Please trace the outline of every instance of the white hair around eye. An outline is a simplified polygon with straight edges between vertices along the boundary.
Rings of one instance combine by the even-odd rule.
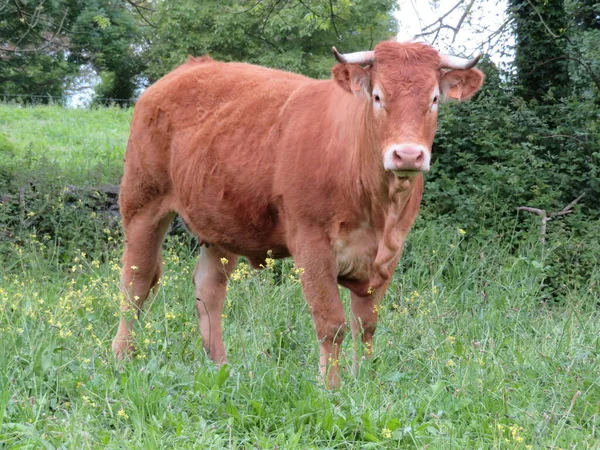
[[[432,93],[431,100],[431,111],[433,112],[437,112],[440,99],[440,92],[438,87],[436,86]]]
[[[376,85],[373,89],[372,94],[372,101],[375,109],[383,109],[384,107],[384,100],[382,92],[380,88]]]

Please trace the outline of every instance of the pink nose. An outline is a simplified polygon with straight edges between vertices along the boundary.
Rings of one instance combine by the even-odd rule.
[[[425,161],[425,155],[423,150],[412,147],[401,147],[403,148],[394,150],[393,155],[393,160],[397,169],[395,170],[417,171],[421,170]]]

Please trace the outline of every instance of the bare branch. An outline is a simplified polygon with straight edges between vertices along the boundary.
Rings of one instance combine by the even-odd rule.
[[[476,0],[472,0],[466,8],[464,12],[456,26],[455,29],[452,41],[453,44],[459,31],[464,21],[470,12]]]
[[[243,28],[244,34],[252,38],[260,40],[264,42],[274,48],[277,52],[281,53],[283,52],[281,48],[263,36],[261,35],[256,35],[248,31],[247,29]]]
[[[124,0],[128,3],[137,9],[142,9],[150,12],[154,12],[156,11],[155,9],[145,5],[142,5],[141,2],[136,2],[132,0]]]
[[[537,15],[541,22],[543,24],[550,36],[554,38],[554,39],[558,39],[560,36],[554,33],[549,27],[544,20],[541,14],[538,9],[534,6],[531,0],[527,0],[528,3]]]
[[[546,211],[541,209],[523,206],[521,206],[516,209],[529,212],[542,216],[544,216],[546,215]]]
[[[572,208],[587,194],[584,192],[578,197],[570,203],[564,208],[561,211],[549,214],[550,217],[554,217],[563,215],[572,212]]]
[[[263,34],[265,30],[267,24],[271,16],[274,12],[276,8],[279,4],[284,2],[284,7],[287,2],[286,0],[277,0],[273,1],[272,6],[267,14],[267,15],[263,22],[261,29],[261,34]]]
[[[236,14],[241,14],[246,13],[252,10],[261,3],[262,3],[263,0],[257,0],[251,7],[245,10],[235,12],[232,14],[238,15]]]
[[[490,35],[487,40],[487,44],[491,43],[492,39],[499,35],[506,29],[508,25],[514,21],[514,18],[510,17],[512,18],[507,19],[497,30],[490,34]]]
[[[329,1],[330,9],[330,15],[331,21],[337,37],[339,39],[337,40],[342,40],[342,37],[339,32],[336,25],[335,20],[335,16],[333,8],[333,4],[332,0]]]
[[[15,46],[12,48],[4,48],[0,47],[0,51],[4,52],[13,53],[19,53],[24,52],[33,53],[42,51],[49,47],[53,44],[56,39],[63,28],[63,25],[68,14],[68,9],[66,9],[65,12],[57,29],[49,39],[47,39],[40,35],[42,39],[46,40],[46,44],[40,47],[32,49],[20,49]]]
[[[430,31],[421,33],[414,36],[414,40],[415,39],[419,37],[423,37],[434,34],[438,35],[440,31],[445,28],[450,29],[454,32],[455,28],[449,25],[441,24],[439,27]]]
[[[432,44],[436,41],[442,29],[451,29],[453,34],[452,42],[454,42],[464,22],[470,13],[475,2],[475,0],[470,0],[460,18],[455,26],[449,25],[443,21],[462,5],[465,3],[465,0],[459,0],[456,4],[440,17],[430,24],[422,28],[421,33],[415,35],[413,39],[426,36],[435,35]]]
[[[459,0],[459,2],[455,5],[447,12],[440,17],[435,21],[429,25],[421,29],[424,31],[432,27],[436,24],[439,23],[441,24],[445,18],[449,15],[461,5],[464,1],[465,0]]]
[[[137,3],[132,0],[125,0],[127,3],[131,5],[135,9],[137,13],[142,19],[146,24],[153,28],[156,28],[156,25],[153,23],[144,15],[143,10],[145,10],[151,12],[155,12],[155,10],[149,7],[144,6]]]
[[[554,138],[559,138],[557,137],[564,138],[569,138],[574,140],[583,145],[585,143],[584,141],[580,139],[570,135],[560,134],[552,134],[550,135],[543,135],[543,137]]]
[[[555,217],[563,216],[572,212],[572,208],[587,194],[584,191],[581,195],[571,202],[561,210],[557,212],[553,212],[549,213],[545,210],[525,206],[521,206],[516,209],[519,210],[529,212],[541,216],[540,236],[541,234],[540,241],[544,246],[546,239],[547,223]]]

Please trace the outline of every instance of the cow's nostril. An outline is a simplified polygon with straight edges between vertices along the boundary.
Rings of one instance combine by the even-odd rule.
[[[398,144],[387,148],[384,159],[384,167],[388,170],[399,172],[414,172],[429,171],[429,155],[424,145]]]
[[[401,154],[398,150],[397,150],[393,152],[393,157],[394,163],[399,164],[403,162],[403,160]]]

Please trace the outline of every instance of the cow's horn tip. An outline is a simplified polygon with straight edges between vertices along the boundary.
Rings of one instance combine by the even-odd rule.
[[[340,53],[338,51],[335,46],[332,46],[332,51],[335,57],[338,62],[343,63],[345,62],[342,57]]]

